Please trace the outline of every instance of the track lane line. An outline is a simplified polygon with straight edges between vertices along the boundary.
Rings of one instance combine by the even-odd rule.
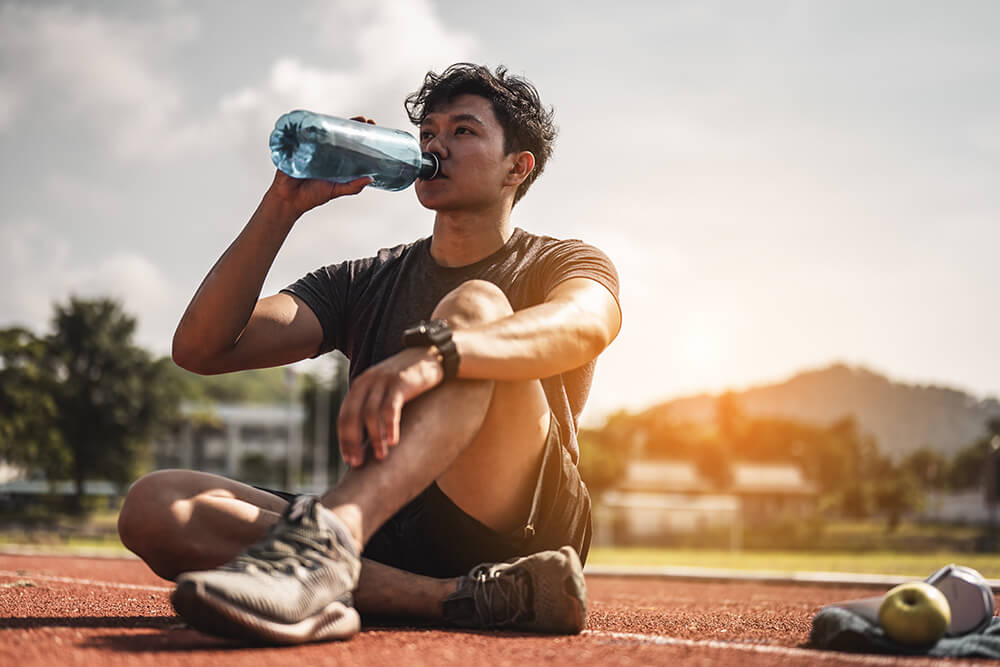
[[[648,634],[595,630],[582,630],[581,635],[591,637],[665,646],[718,649],[807,658],[814,661],[825,660],[847,661],[862,664],[874,664],[899,665],[900,658],[912,656],[888,656],[874,654],[858,654],[810,649],[744,642],[737,640],[728,641],[718,640],[698,640],[677,638]],[[948,664],[959,665],[963,662],[952,663],[949,659]],[[926,658],[929,656],[913,656]]]
[[[37,580],[58,583],[62,583],[134,590],[161,592],[171,592],[173,587],[119,583],[51,575],[34,574],[27,570],[15,571],[0,570],[0,577],[28,580]]]

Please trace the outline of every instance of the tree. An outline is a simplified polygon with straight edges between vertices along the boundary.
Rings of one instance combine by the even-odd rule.
[[[65,477],[69,469],[69,458],[59,432],[55,427],[56,408],[53,395],[54,379],[47,366],[45,341],[23,328],[0,329],[0,458],[42,472],[50,479]]]
[[[983,482],[983,474],[989,453],[990,437],[984,437],[969,445],[955,454],[950,467],[949,476],[949,484],[952,489],[959,490],[968,490],[980,488]]]
[[[317,435],[325,432],[325,444],[328,475],[332,473],[330,480],[335,481],[347,467],[340,454],[337,426],[340,407],[348,389],[348,361],[342,357],[333,357],[335,365],[333,377],[323,381],[319,375],[305,375],[300,398],[305,411],[305,420],[303,427],[307,442],[311,442],[315,455]],[[326,423],[324,428],[317,429],[317,413],[325,413]],[[307,455],[305,469],[313,473],[314,458]]]
[[[949,466],[947,458],[925,446],[908,455],[900,464],[900,469],[904,472],[914,476],[923,489],[942,489],[947,485]]]
[[[166,366],[170,382],[178,386],[183,399],[190,402],[208,404],[216,402],[227,403],[284,403],[287,399],[288,391],[285,381],[285,368],[256,369],[208,376],[192,373],[171,363]]]
[[[715,419],[720,436],[731,444],[737,443],[745,436],[749,421],[740,406],[738,396],[730,390],[718,397],[715,404]]]
[[[50,480],[69,477],[75,485],[71,508],[82,512],[85,480],[100,478],[124,485],[135,477],[140,460],[155,432],[176,414],[178,386],[165,378],[170,359],[153,360],[149,353],[132,343],[137,321],[123,312],[117,303],[108,299],[87,300],[71,297],[68,304],[55,306],[52,335],[39,339],[21,330],[6,330],[3,337],[3,400],[14,408],[4,411],[4,435],[2,454],[10,461],[43,471]],[[29,400],[38,401],[37,406],[23,410]]]
[[[716,490],[723,490],[729,487],[733,481],[732,464],[732,454],[726,442],[717,439],[704,441],[694,453],[693,460],[699,475],[708,480]]]
[[[578,442],[580,449],[580,458],[578,466],[581,478],[585,482],[592,497],[596,499],[605,491],[614,487],[621,479],[625,471],[626,459],[617,443],[608,439],[602,431],[583,429],[578,434]]]
[[[886,532],[891,533],[895,531],[905,513],[921,509],[925,501],[925,496],[919,479],[911,471],[899,470],[877,483],[875,489],[876,501],[880,510],[885,513],[887,519]]]

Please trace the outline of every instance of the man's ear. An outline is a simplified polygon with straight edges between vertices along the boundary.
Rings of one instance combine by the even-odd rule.
[[[529,151],[522,151],[514,155],[514,159],[507,177],[507,185],[519,185],[529,176],[535,165],[535,156]]]

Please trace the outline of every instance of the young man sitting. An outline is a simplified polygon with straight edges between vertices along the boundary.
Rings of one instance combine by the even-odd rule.
[[[582,569],[591,537],[590,497],[577,471],[577,423],[589,390],[596,357],[618,334],[620,318],[616,269],[602,251],[578,241],[536,236],[513,226],[510,211],[546,165],[556,132],[532,84],[498,69],[458,63],[439,75],[428,73],[421,89],[407,99],[407,110],[419,130],[421,146],[440,158],[440,176],[415,183],[419,202],[436,213],[431,237],[379,251],[375,256],[319,268],[272,297],[259,298],[264,278],[285,238],[304,212],[338,197],[359,193],[371,179],[344,184],[290,178],[280,171],[242,232],[209,272],[180,321],[174,337],[174,361],[202,375],[281,365],[340,349],[350,360],[350,387],[337,421],[341,452],[351,468],[339,484],[319,498],[265,490],[197,471],[165,470],[144,476],[131,487],[118,521],[122,541],[160,575],[178,582],[171,601],[180,615],[198,629],[215,634],[286,643],[349,638],[359,630],[360,613],[444,621],[466,627],[579,633],[585,621],[586,597]]]

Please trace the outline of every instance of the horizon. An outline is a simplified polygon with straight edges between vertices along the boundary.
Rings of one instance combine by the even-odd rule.
[[[788,375],[778,378],[759,381],[736,387],[725,387],[719,390],[703,391],[669,397],[651,404],[640,407],[638,411],[627,411],[632,414],[658,408],[674,402],[704,398],[718,398],[728,393],[740,394],[760,389],[775,387],[792,381],[802,376],[827,372],[840,368],[844,368],[852,372],[860,372],[869,374],[886,381],[893,386],[925,390],[936,390],[960,393],[976,400],[979,405],[993,403],[1000,404],[1000,395],[988,395],[980,396],[953,385],[937,382],[923,383],[897,378],[866,365],[851,364],[840,361],[833,361],[824,365],[802,368]],[[604,415],[601,419],[605,419],[610,415]],[[588,425],[593,425],[585,418]]]

